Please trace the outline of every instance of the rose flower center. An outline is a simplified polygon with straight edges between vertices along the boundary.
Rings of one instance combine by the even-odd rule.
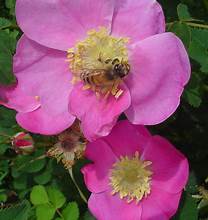
[[[123,78],[128,75],[130,68],[128,61],[128,56],[126,44],[127,44],[128,40],[127,38],[117,38],[109,35],[106,28],[100,28],[99,31],[91,30],[87,32],[87,36],[84,40],[77,43],[74,48],[69,49],[67,57],[70,64],[69,66],[71,71],[73,75],[72,83],[75,83],[79,81],[83,81],[84,85],[83,89],[90,89],[94,91],[98,97],[102,96],[106,98],[110,95],[112,95],[116,98],[118,98],[122,95],[123,91],[118,87],[121,83]]]
[[[145,197],[149,194],[151,189],[150,185],[152,173],[148,167],[148,166],[152,165],[150,161],[142,161],[139,157],[139,156],[138,152],[136,152],[134,157],[130,158],[127,156],[123,157],[121,156],[120,160],[114,163],[110,175],[110,184],[113,190],[112,189],[112,194],[120,193],[119,194],[119,195],[121,199],[126,198],[126,199],[128,203],[132,201],[132,200],[136,200],[137,204],[143,197]]]

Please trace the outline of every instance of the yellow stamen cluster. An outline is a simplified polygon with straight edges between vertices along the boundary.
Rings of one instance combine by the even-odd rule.
[[[104,61],[117,59],[127,63],[128,61],[128,55],[126,45],[129,39],[125,38],[117,38],[110,35],[109,34],[106,28],[101,28],[97,31],[95,30],[91,30],[87,32],[87,36],[84,40],[77,43],[74,48],[68,50],[67,60],[69,61],[69,67],[73,75],[72,83],[75,83],[81,80],[80,75],[84,73],[82,72],[87,70],[88,72],[97,71],[99,74],[99,71],[104,71],[110,68],[111,62],[107,63]],[[97,85],[86,84],[83,89],[91,89],[95,91]],[[99,87],[102,87],[102,79],[103,81],[103,85],[105,84],[104,79],[101,77],[97,79],[97,84],[99,80]],[[105,89],[102,88],[103,93],[109,92],[109,88]],[[116,88],[120,83],[117,82]]]
[[[151,190],[151,185],[150,187],[152,173],[148,167],[152,164],[150,161],[142,161],[139,157],[139,156],[138,152],[136,152],[134,157],[130,158],[127,156],[123,157],[121,156],[120,160],[115,163],[114,164],[110,174],[110,184],[113,190],[112,189],[112,194],[120,193],[119,194],[120,198],[122,199],[126,199],[128,203],[132,201],[132,200],[136,200],[137,204],[143,197],[145,197],[149,194]]]

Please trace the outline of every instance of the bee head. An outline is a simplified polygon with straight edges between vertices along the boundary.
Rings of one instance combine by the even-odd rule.
[[[121,78],[123,78],[127,75],[128,75],[130,69],[128,64],[124,63],[118,63],[120,64],[115,64],[113,70],[114,74],[115,74]]]

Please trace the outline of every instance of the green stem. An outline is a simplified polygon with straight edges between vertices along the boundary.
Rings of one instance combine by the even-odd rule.
[[[31,160],[29,162],[24,164],[17,168],[17,171],[21,170],[23,168],[28,165],[28,163],[32,163],[38,160],[39,160],[43,159],[47,157],[47,155],[43,154],[45,155],[42,155]]]
[[[51,143],[41,142],[43,143],[39,142],[35,144],[37,145],[35,146],[44,147],[42,146],[47,147],[51,147],[55,144]]]
[[[203,87],[206,92],[208,92],[208,85],[204,85]]]
[[[7,138],[11,138],[12,137],[6,134],[0,133],[0,136],[7,137]]]
[[[71,178],[79,193],[81,198],[82,198],[85,203],[87,203],[87,199],[86,198],[79,187],[73,175],[73,173],[72,168],[67,170],[69,171],[69,173]]]
[[[4,26],[1,28],[0,29],[1,30],[9,28],[12,29],[19,29],[19,28],[16,24],[12,24],[10,25]]]
[[[204,24],[194,23],[187,21],[181,21],[181,22],[186,24],[192,27],[196,27],[201,28],[208,29],[208,25]],[[171,26],[175,23],[174,22],[170,22],[165,24],[170,27]]]
[[[208,29],[208,25],[195,23],[187,22],[186,23],[186,24],[193,27],[197,27],[201,28]]]
[[[60,209],[56,209],[57,214],[63,219],[64,219],[64,218],[60,211],[58,210]]]

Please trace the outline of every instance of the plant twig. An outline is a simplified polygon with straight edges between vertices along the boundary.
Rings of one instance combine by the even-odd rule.
[[[10,138],[12,137],[8,135],[3,133],[0,133],[0,137],[1,136],[8,138]]]
[[[28,165],[28,163],[32,163],[38,160],[39,160],[43,159],[47,157],[48,156],[44,154],[31,160],[29,162],[24,164],[17,168],[17,171],[21,170],[23,168]]]
[[[186,24],[192,27],[196,27],[201,28],[208,29],[208,25],[204,24],[195,23],[187,21],[181,21],[181,22]],[[170,22],[165,24],[170,27],[171,26],[176,22],[178,22],[180,21],[176,21],[174,22]]]
[[[70,169],[68,169],[70,176],[72,180],[78,191],[80,195],[80,196],[85,203],[87,203],[87,200],[85,196],[79,187],[73,175],[73,173],[72,168]]]
[[[195,27],[201,28],[208,29],[208,25],[204,24],[193,23],[191,22],[186,22],[186,24],[190,26]]]
[[[64,218],[60,211],[58,210],[60,209],[56,209],[57,214],[63,219],[64,219]]]

